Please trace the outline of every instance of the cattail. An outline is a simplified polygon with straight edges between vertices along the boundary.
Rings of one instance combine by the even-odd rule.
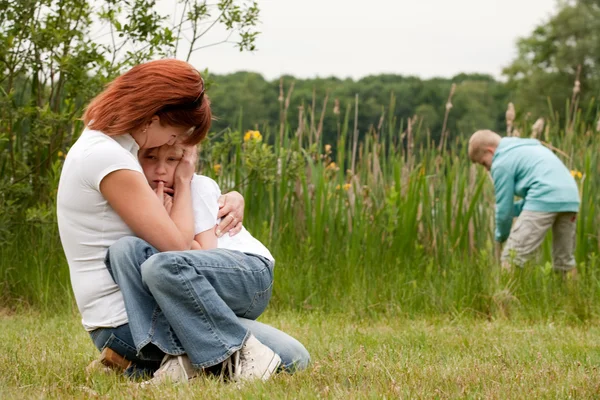
[[[340,113],[340,108],[339,99],[336,98],[334,103],[334,107],[333,112],[335,115],[339,115]]]
[[[279,93],[278,101],[281,103],[284,101],[284,97],[283,82],[283,78],[280,78]]]
[[[534,138],[537,138],[541,133],[543,131],[544,125],[544,119],[540,117],[536,121],[532,126],[532,135],[530,135]]]
[[[573,94],[574,96],[580,93],[580,81],[577,79],[574,84],[573,90]]]
[[[448,138],[447,124],[449,113],[453,106],[451,101],[456,89],[456,83],[452,83],[448,99],[445,108],[445,112],[444,119],[442,127],[441,137],[438,149],[440,151],[444,150],[446,146],[447,136]]]
[[[509,102],[505,116],[506,120],[507,130],[507,135],[511,135],[514,119],[515,121],[515,110],[514,106],[512,102]]]
[[[447,112],[449,112],[452,108],[453,106],[451,100],[456,88],[456,84],[453,83],[451,87],[451,89],[449,97],[445,107]]]
[[[573,134],[576,117],[578,107],[580,91],[581,91],[580,79],[581,69],[581,65],[578,65],[576,75],[572,92],[573,92],[568,116],[570,122],[568,126],[566,131],[569,136]]]

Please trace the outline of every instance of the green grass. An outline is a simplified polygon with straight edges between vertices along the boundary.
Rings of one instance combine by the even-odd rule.
[[[300,132],[282,120],[283,131],[277,127],[261,127],[262,140],[244,140],[244,127],[210,136],[201,146],[199,171],[216,179],[224,192],[236,188],[246,200],[244,225],[271,250],[277,260],[277,289],[274,304],[279,310],[318,310],[324,312],[349,312],[361,316],[374,314],[420,316],[471,314],[486,317],[504,316],[508,298],[510,316],[518,314],[531,319],[559,319],[594,320],[600,318],[600,213],[597,206],[600,195],[600,141],[594,129],[578,118],[570,132],[551,118],[540,138],[552,145],[569,169],[576,170],[582,202],[578,219],[576,258],[581,279],[574,290],[568,290],[547,270],[551,257],[551,241],[547,239],[538,258],[517,281],[496,277],[494,250],[494,191],[488,172],[470,163],[466,152],[467,135],[451,131],[446,152],[439,150],[417,123],[409,128],[388,115],[379,126],[363,133],[355,146],[351,110],[339,118],[336,143],[325,143],[306,119]],[[72,302],[69,275],[56,228],[54,195],[63,158],[56,154],[47,183],[38,194],[28,182],[20,182],[31,203],[17,201],[20,193],[15,185],[0,193],[0,306],[15,310],[23,306],[47,311],[59,310]],[[530,134],[530,121],[524,119],[515,123],[524,138]],[[598,113],[594,102],[587,112]]]
[[[115,374],[107,375],[97,372],[87,376],[84,369],[98,354],[74,314],[42,315],[31,312],[17,315],[4,314],[0,318],[0,399],[55,398],[138,398],[161,399],[190,398],[378,398],[482,398],[499,399],[514,398],[533,399],[597,398],[600,394],[600,353],[598,349],[599,327],[595,325],[539,322],[532,323],[503,320],[488,321],[469,318],[349,318],[345,315],[310,312],[276,314],[272,310],[261,319],[292,334],[304,343],[311,353],[312,363],[308,369],[293,375],[280,375],[267,383],[250,384],[240,390],[216,380],[204,378],[187,387],[167,386],[149,390],[136,389],[125,379]]]
[[[245,226],[271,249],[277,260],[274,298],[265,320],[301,339],[313,356],[312,368],[292,376],[280,376],[267,384],[250,385],[241,391],[208,378],[189,387],[140,392],[118,376],[86,375],[84,369],[97,353],[79,323],[54,216],[53,194],[62,159],[56,159],[49,191],[39,194],[39,204],[21,210],[8,192],[0,194],[0,223],[0,263],[0,309],[10,310],[0,315],[0,398],[162,398],[318,398],[600,398],[597,343],[600,334],[600,248],[598,200],[600,196],[600,140],[584,123],[576,122],[573,134],[567,134],[554,120],[548,123],[542,139],[560,149],[567,168],[580,171],[583,177],[577,180],[582,200],[577,233],[578,281],[566,281],[551,271],[549,237],[532,265],[511,274],[500,274],[494,255],[493,187],[487,172],[468,163],[464,137],[451,135],[447,152],[442,153],[424,139],[425,133],[412,130],[410,135],[391,118],[380,129],[367,132],[357,150],[355,171],[347,171],[354,155],[349,113],[341,120],[337,143],[307,143],[312,131],[292,132],[288,125],[281,137],[278,129],[262,129],[263,141],[243,141],[243,128],[202,145],[202,172],[215,178],[224,191],[235,188],[246,198]],[[526,136],[527,120],[518,127]]]

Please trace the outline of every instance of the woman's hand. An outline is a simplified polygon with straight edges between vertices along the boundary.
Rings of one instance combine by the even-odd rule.
[[[230,236],[234,236],[241,231],[243,223],[244,211],[244,199],[242,195],[236,191],[232,191],[220,197],[218,201],[219,207],[219,211],[217,217],[221,218],[221,222],[217,226],[215,232],[216,236],[219,237],[228,232]]]
[[[179,162],[176,168],[174,176],[174,184],[175,188],[178,183],[183,184],[189,184],[195,172],[197,160],[197,148],[194,144],[194,146],[184,146],[184,153],[182,158]]]

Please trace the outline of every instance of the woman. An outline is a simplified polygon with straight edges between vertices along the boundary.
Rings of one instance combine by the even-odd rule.
[[[255,299],[236,297],[236,287],[219,285],[219,277],[227,274],[239,277],[228,281],[244,284],[253,277],[253,271],[216,251],[190,251],[194,234],[190,187],[195,165],[195,151],[188,150],[176,169],[172,204],[168,213],[164,207],[162,194],[153,192],[145,178],[137,158],[137,150],[181,142],[191,146],[199,142],[207,135],[211,119],[210,103],[204,94],[204,84],[199,72],[187,63],[171,59],[154,61],[139,65],[114,80],[87,108],[83,119],[87,127],[67,155],[59,183],[57,209],[60,236],[70,269],[73,288],[84,326],[99,349],[110,348],[142,369],[151,368],[165,355],[157,380],[187,381],[202,369],[228,361],[234,379],[267,379],[275,369],[278,353],[286,367],[304,367],[308,362],[308,353],[299,342],[277,330],[254,321],[242,320],[232,311]],[[228,194],[221,215],[226,215],[222,227],[234,226],[233,232],[241,230],[241,212],[243,202],[236,193]]]

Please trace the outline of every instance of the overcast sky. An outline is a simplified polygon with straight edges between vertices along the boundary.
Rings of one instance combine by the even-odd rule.
[[[259,72],[271,80],[285,73],[304,78],[330,76],[360,78],[370,74],[393,73],[429,78],[435,76],[450,77],[461,72],[478,72],[500,77],[502,68],[510,63],[516,53],[516,41],[518,37],[529,35],[535,26],[545,21],[557,8],[554,0],[311,0],[259,0],[261,26],[256,51],[252,53],[240,53],[232,44],[224,44],[199,50],[190,61],[199,69],[207,68],[214,73],[226,73],[243,70]],[[216,30],[202,43],[207,44],[220,40],[225,33]]]

